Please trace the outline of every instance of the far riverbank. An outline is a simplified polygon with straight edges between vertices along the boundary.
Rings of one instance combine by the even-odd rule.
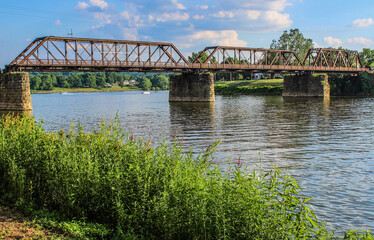
[[[215,93],[218,95],[274,95],[274,96],[278,95],[282,95],[283,87],[283,79],[264,79],[262,80],[251,80],[229,81],[219,81],[215,83]]]
[[[92,92],[113,92],[132,91],[141,91],[143,90],[139,88],[134,86],[128,87],[121,87],[117,86],[119,87],[105,88],[55,88],[52,90],[31,90],[31,93],[34,94],[40,94],[59,93],[65,92],[69,93],[73,93]]]
[[[215,83],[215,91],[217,95],[281,95],[283,88],[283,79],[266,79],[262,80],[251,80],[229,81],[219,81]],[[117,86],[112,88],[55,88],[52,90],[31,90],[31,94],[37,94],[60,93],[65,92],[69,93],[96,92],[112,92],[135,91],[142,91],[142,89],[138,87],[134,86],[126,87],[121,87]]]

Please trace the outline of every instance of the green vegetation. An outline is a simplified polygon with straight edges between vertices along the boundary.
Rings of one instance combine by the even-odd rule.
[[[121,74],[113,72],[98,72],[96,73],[89,72],[85,73],[53,73],[31,74],[30,77],[30,86],[31,90],[51,91],[52,90],[56,91],[56,88],[73,89],[85,88],[86,89],[97,89],[110,88],[117,85],[121,90],[126,90],[126,87],[138,87],[144,90],[167,90],[169,87],[169,78],[162,74],[147,74],[145,75],[136,73],[128,74]]]
[[[126,91],[138,91],[142,89],[136,86],[129,86],[123,87],[115,86],[111,88],[58,88],[53,88],[53,90],[31,90],[31,93],[51,93],[70,92],[107,92]]]
[[[303,34],[298,30],[300,29],[290,29],[288,33],[288,31],[284,31],[282,35],[280,36],[278,40],[273,40],[270,46],[271,50],[272,49],[291,50],[296,52],[296,53],[302,62],[305,58],[309,49],[313,48],[313,40],[311,39],[304,38]]]
[[[295,179],[275,168],[266,174],[261,168],[249,172],[244,169],[240,162],[226,171],[210,164],[217,143],[196,157],[191,152],[183,153],[183,147],[178,138],[172,143],[164,142],[154,148],[151,143],[122,132],[117,122],[102,125],[98,130],[91,133],[84,133],[81,126],[71,130],[67,136],[62,129],[59,133],[47,133],[40,123],[36,123],[32,118],[5,116],[0,121],[0,204],[21,209],[41,226],[53,229],[67,236],[82,239],[228,239],[336,239],[333,234],[326,231],[323,223],[318,220],[308,202],[311,199],[300,196],[301,190]],[[372,234],[364,231],[346,231],[347,239],[372,239]]]
[[[214,145],[197,157],[191,153],[183,154],[181,145],[176,141],[170,144],[166,142],[162,143],[156,148],[152,147],[150,141],[146,143],[122,132],[117,124],[102,125],[100,129],[91,133],[84,133],[79,126],[77,131],[72,130],[67,137],[63,131],[56,133],[48,133],[30,118],[17,118],[5,117],[0,123],[0,200],[2,204],[18,207],[39,214],[37,219],[47,219],[43,224],[54,227],[65,226],[65,230],[72,227],[70,234],[76,230],[81,234],[84,228],[85,236],[101,238],[116,237],[121,238],[128,237],[150,239],[244,239],[248,238],[265,239],[309,238],[327,234],[323,226],[316,218],[307,203],[308,199],[299,196],[299,188],[295,180],[276,169],[265,175],[261,170],[246,173],[237,166],[224,173],[219,169],[210,165],[211,155],[214,151]],[[62,219],[70,224],[65,225],[57,222]],[[43,217],[45,211],[52,213]]]
[[[362,52],[359,53],[360,58],[363,65],[363,66],[367,67],[374,68],[374,50],[371,50],[367,48],[363,48]]]
[[[251,95],[281,95],[283,88],[283,79],[268,79],[270,80],[264,79],[266,80],[254,80],[232,81],[220,81],[215,83],[215,90],[216,94],[225,95],[240,95],[240,94],[244,95],[248,94]]]
[[[336,96],[365,96],[374,95],[374,78],[373,74],[369,74],[368,72],[363,72],[359,76],[339,75],[329,75],[329,81],[331,88],[331,95]]]

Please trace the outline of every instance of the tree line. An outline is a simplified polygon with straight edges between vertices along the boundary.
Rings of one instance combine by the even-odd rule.
[[[162,74],[146,74],[146,75],[135,73],[124,74],[113,72],[85,72],[83,73],[54,73],[30,74],[30,88],[33,90],[52,90],[55,88],[103,88],[107,86],[115,86],[124,87],[128,84],[131,84],[127,82],[133,79],[132,84],[144,90],[167,90],[169,87],[169,77]]]

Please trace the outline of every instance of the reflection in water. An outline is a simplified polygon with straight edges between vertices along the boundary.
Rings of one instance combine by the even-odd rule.
[[[308,196],[312,196],[319,216],[326,221],[328,225],[342,233],[343,229],[354,228],[374,229],[374,111],[374,102],[372,98],[333,98],[329,100],[318,98],[293,98],[246,96],[228,97],[216,96],[216,104],[196,103],[168,103],[168,92],[153,92],[149,95],[143,95],[139,92],[115,93],[67,94],[32,95],[35,116],[45,120],[45,128],[50,131],[57,131],[62,128],[69,128],[71,121],[81,121],[88,131],[99,125],[101,119],[112,120],[118,111],[118,117],[124,129],[146,139],[152,138],[152,144],[164,138],[172,140],[175,134],[183,138],[186,149],[192,144],[195,151],[201,151],[217,140],[224,139],[218,147],[216,163],[227,164],[229,156],[234,163],[240,156],[243,164],[250,169],[262,162],[263,167],[269,167],[269,163],[274,163],[283,168],[287,168],[289,173],[297,178]]]
[[[171,136],[175,136],[175,135],[179,138],[183,138],[185,145],[188,147],[192,145],[196,142],[212,142],[216,140],[215,131],[215,114],[214,103],[204,102],[199,102],[195,103],[187,102],[182,103],[178,102],[172,102],[169,107],[170,115],[170,130]],[[203,150],[198,146],[194,148],[194,152],[199,152]]]

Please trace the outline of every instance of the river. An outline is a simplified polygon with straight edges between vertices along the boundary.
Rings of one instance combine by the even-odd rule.
[[[41,94],[32,94],[32,101],[35,118],[44,120],[44,127],[49,131],[58,131],[62,128],[68,129],[72,121],[76,123],[81,122],[87,132],[98,127],[102,119],[109,121],[114,119],[117,114],[123,128],[137,137],[152,139],[152,144],[156,144],[163,138],[170,140],[176,135],[182,139],[187,149],[192,144],[196,152],[203,150],[215,141],[222,139],[217,151],[215,163],[225,166],[229,161],[236,162],[240,156],[244,165],[250,169],[260,164],[266,168],[270,168],[270,163],[275,164],[280,168],[285,169],[300,182],[304,195],[314,197],[311,202],[320,218],[326,221],[327,226],[341,234],[346,228],[374,229],[374,98],[333,98],[329,101],[320,98],[298,99],[284,99],[280,97],[248,96],[227,97],[217,96],[215,104],[205,103],[169,103],[167,90],[144,95],[139,92]]]

